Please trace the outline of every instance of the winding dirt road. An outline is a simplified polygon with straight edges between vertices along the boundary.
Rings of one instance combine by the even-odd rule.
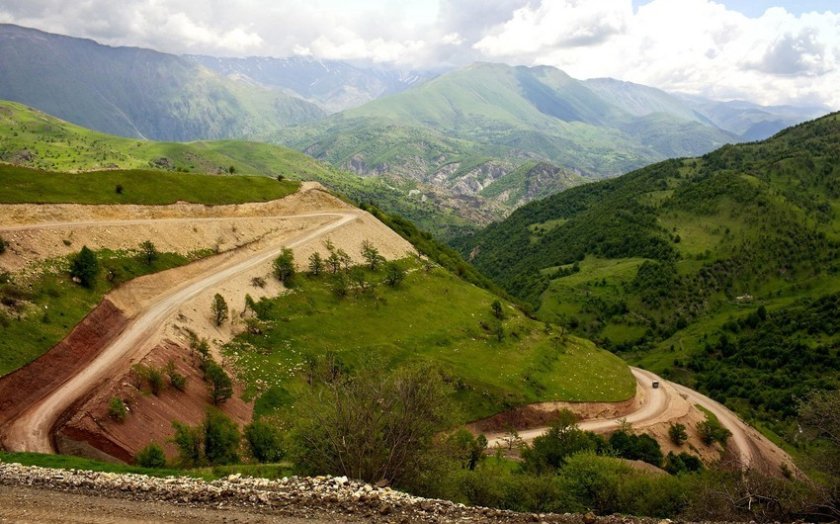
[[[257,251],[243,260],[235,260],[220,266],[178,286],[158,297],[142,312],[136,316],[125,330],[102,351],[90,364],[45,397],[25,410],[7,426],[4,445],[12,451],[25,451],[49,453],[55,452],[51,438],[51,431],[59,417],[77,400],[108,376],[110,372],[132,358],[137,348],[141,348],[145,340],[159,329],[165,320],[173,315],[181,304],[239,274],[244,273],[275,258],[284,248],[293,248],[322,237],[358,218],[361,212],[353,210],[285,216],[265,217],[265,220],[277,220],[321,217],[336,218],[332,222],[301,234],[292,240]],[[120,221],[94,222],[98,226],[112,226],[153,222],[158,224],[161,220],[128,220]],[[74,223],[43,224],[33,227],[74,227]],[[198,220],[220,220],[214,219],[161,219],[165,221],[194,222]]]
[[[638,409],[621,417],[589,419],[581,421],[578,425],[582,430],[599,432],[617,429],[619,423],[628,422],[635,430],[641,430],[654,425],[677,419],[686,414],[686,410],[698,405],[713,413],[732,434],[729,444],[736,453],[742,468],[761,467],[779,474],[781,464],[786,464],[793,469],[793,461],[785,452],[743,421],[729,409],[708,397],[686,387],[667,381],[648,371],[637,368],[630,368],[637,381],[637,393],[642,400]],[[542,427],[519,432],[519,437],[528,442],[546,433],[550,428]],[[505,435],[499,433],[486,436],[490,447],[506,445]],[[659,382],[659,388],[653,388],[653,382]]]

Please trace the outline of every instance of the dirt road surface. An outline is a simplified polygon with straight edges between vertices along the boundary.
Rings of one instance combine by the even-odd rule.
[[[234,523],[250,524],[263,523],[291,524],[341,522],[364,522],[343,514],[340,519],[334,516],[308,515],[304,517],[290,517],[237,507],[225,509],[181,506],[163,502],[136,501],[20,486],[4,486],[0,491],[0,523],[31,524],[136,524],[153,522],[165,524],[176,523],[205,523],[209,524]]]
[[[589,419],[581,421],[578,425],[582,430],[598,432],[614,430],[623,422],[629,423],[635,430],[642,430],[651,426],[683,417],[695,405],[701,406],[714,414],[731,433],[730,446],[735,450],[742,468],[761,467],[778,474],[783,463],[792,468],[793,461],[785,452],[743,421],[729,409],[708,397],[686,387],[662,379],[653,373],[637,368],[630,368],[637,381],[637,395],[641,396],[638,409],[622,417]],[[546,433],[550,428],[544,427],[521,431],[519,435],[524,441],[529,442]],[[505,434],[492,434],[487,436],[490,447],[506,445]],[[657,388],[651,386],[655,381],[661,385]]]

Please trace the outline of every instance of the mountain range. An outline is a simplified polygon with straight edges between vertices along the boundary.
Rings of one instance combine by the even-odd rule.
[[[0,98],[20,102],[85,127],[115,135],[152,140],[183,141],[233,138],[274,142],[290,146],[336,167],[365,177],[374,176],[422,208],[430,202],[441,214],[455,219],[429,223],[445,238],[460,233],[444,225],[459,221],[469,228],[503,218],[520,205],[589,181],[615,176],[665,158],[700,155],[725,144],[764,138],[784,127],[826,112],[824,108],[763,107],[745,102],[718,102],[611,79],[578,80],[553,67],[516,67],[482,62],[451,71],[404,71],[391,68],[309,58],[225,58],[173,55],[145,49],[107,46],[3,23],[0,27],[0,69],[16,73],[0,77]]]

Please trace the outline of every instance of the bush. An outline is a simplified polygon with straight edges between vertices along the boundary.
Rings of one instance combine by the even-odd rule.
[[[369,482],[412,483],[427,472],[436,434],[446,427],[450,411],[447,392],[439,373],[429,368],[419,367],[399,370],[384,376],[380,370],[366,370],[361,374],[313,387],[309,394],[296,403],[299,415],[293,434],[295,462],[304,474],[339,474]]]
[[[159,255],[155,245],[151,241],[147,240],[140,244],[141,256],[145,263],[150,266],[158,259]]]
[[[172,424],[175,431],[172,441],[179,450],[179,461],[182,466],[189,467],[193,467],[201,465],[203,461],[203,433],[200,427],[192,427],[173,420]]]
[[[166,458],[162,449],[159,445],[152,443],[143,448],[135,457],[135,461],[139,466],[147,468],[162,468],[166,466]]]
[[[259,462],[263,463],[276,462],[282,459],[284,452],[282,448],[282,439],[279,431],[269,423],[259,421],[255,421],[245,427],[244,435],[248,445],[252,457]]]
[[[206,359],[203,364],[205,377],[209,384],[211,392],[211,400],[214,405],[218,405],[231,398],[233,391],[232,382],[226,371],[217,363],[211,359]]]
[[[672,452],[669,452],[665,460],[664,469],[674,475],[685,473],[690,473],[699,471],[703,469],[702,461],[697,457],[686,452],[682,452],[677,455]]]
[[[569,456],[584,451],[600,452],[607,448],[603,438],[593,433],[581,430],[575,423],[575,415],[566,410],[546,434],[534,439],[532,446],[523,450],[522,456],[525,468],[533,472],[540,474],[553,472],[563,466]]]
[[[731,435],[731,433],[728,429],[724,428],[716,418],[712,417],[709,417],[705,420],[697,425],[697,430],[702,442],[709,446],[717,442],[724,446]]]
[[[406,277],[406,272],[398,262],[390,262],[386,264],[386,272],[385,281],[388,286],[395,287],[399,285]]]
[[[211,307],[215,324],[220,327],[228,317],[229,313],[229,308],[223,296],[217,293],[214,297]]]
[[[669,430],[668,434],[670,439],[675,445],[680,446],[688,439],[688,436],[685,425],[680,423],[678,423],[669,425]]]
[[[152,366],[136,365],[134,369],[140,379],[146,381],[152,394],[156,396],[162,392],[165,386],[164,376],[162,370]]]
[[[206,460],[213,465],[221,465],[239,462],[239,451],[241,438],[238,426],[229,418],[217,409],[208,409],[205,421],[202,427],[204,434],[204,452]]]
[[[279,256],[274,260],[273,269],[275,277],[287,287],[291,287],[295,272],[295,265],[293,251],[288,248],[284,248]]]
[[[173,387],[179,391],[184,391],[186,386],[187,377],[177,371],[173,362],[175,361],[169,360],[167,364],[166,371],[169,378],[170,383]]]
[[[623,458],[631,460],[640,460],[649,463],[658,467],[662,465],[663,455],[661,449],[657,441],[649,435],[645,434],[641,435],[634,435],[621,430],[615,432],[610,436],[609,445],[617,455]]]
[[[86,246],[83,246],[78,254],[72,259],[71,264],[70,275],[80,283],[83,287],[90,288],[94,286],[96,277],[99,272],[99,264],[95,253]]]
[[[108,414],[110,418],[118,422],[123,422],[127,416],[128,411],[126,405],[123,400],[117,397],[112,397],[109,403]]]

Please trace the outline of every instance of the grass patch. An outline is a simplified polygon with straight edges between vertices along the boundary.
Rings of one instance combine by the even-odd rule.
[[[331,352],[350,368],[373,362],[384,369],[392,369],[414,362],[432,362],[440,365],[456,387],[456,394],[465,420],[486,416],[518,404],[552,400],[593,401],[616,401],[628,398],[635,393],[635,383],[625,364],[618,358],[581,339],[561,337],[557,332],[546,332],[542,323],[529,319],[509,304],[504,306],[503,341],[498,340],[490,305],[496,297],[489,292],[469,284],[439,268],[427,273],[408,262],[409,276],[398,289],[380,285],[373,295],[352,295],[342,300],[334,297],[328,286],[328,276],[317,279],[302,277],[295,291],[271,301],[268,327],[262,335],[241,335],[224,350],[237,364],[241,376],[253,391],[268,391],[257,404],[258,411],[266,412],[291,404],[306,385],[303,372],[309,360]],[[367,273],[369,281],[382,280],[382,274]]]
[[[135,204],[148,205],[171,204],[180,201],[213,205],[230,204],[280,199],[297,191],[300,186],[299,182],[274,180],[266,177],[250,176],[220,176],[145,170],[117,170],[83,173],[60,173],[0,164],[0,183],[3,187],[0,197],[0,204],[21,203]]]
[[[0,294],[6,296],[11,292],[23,291],[18,311],[4,313],[5,322],[0,322],[0,376],[10,373],[37,358],[61,340],[101,301],[105,294],[121,283],[136,277],[184,265],[211,254],[210,250],[199,251],[186,255],[174,253],[161,253],[151,266],[142,261],[138,252],[101,250],[96,253],[101,267],[93,288],[87,289],[72,282],[67,272],[69,264],[68,257],[43,262],[43,270],[40,275],[25,283],[0,285]],[[106,276],[110,269],[116,275],[110,282]]]

